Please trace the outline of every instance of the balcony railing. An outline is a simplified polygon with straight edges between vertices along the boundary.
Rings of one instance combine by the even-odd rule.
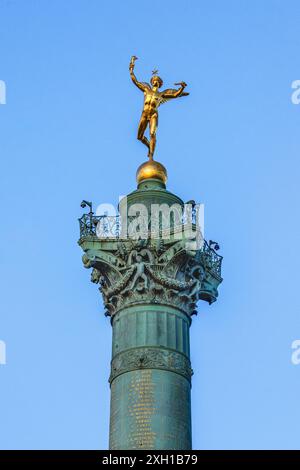
[[[110,216],[106,215],[96,216],[91,213],[83,215],[79,220],[80,228],[80,238],[88,236],[95,236],[99,238],[117,238],[121,237],[122,232],[121,219],[120,215],[114,216]],[[183,227],[190,227],[195,226],[195,222],[193,218],[190,224],[185,216],[180,219],[178,219],[176,223],[162,223],[162,220],[158,225],[158,230],[161,236],[170,232],[181,231]],[[151,228],[151,220],[144,219],[140,225],[139,230],[139,234],[147,237],[149,235],[154,235],[155,231],[154,227]],[[136,217],[131,215],[127,220],[127,228],[129,238],[131,230],[130,224]],[[136,229],[135,225],[132,229]]]
[[[201,249],[199,253],[199,255],[205,263],[207,267],[217,274],[220,278],[221,277],[221,273],[222,263],[223,257],[216,252],[205,239]]]
[[[120,216],[110,216],[104,215],[100,216],[96,216],[91,213],[89,214],[85,214],[79,219],[80,229],[80,238],[94,236],[100,238],[120,238]]]
[[[96,237],[99,239],[114,239],[123,237],[121,223],[121,219],[120,215],[114,216],[110,216],[106,215],[96,216],[92,213],[88,213],[83,215],[79,220],[80,230],[80,239],[87,237]],[[216,274],[221,277],[222,256],[218,254],[208,241],[202,239],[201,247],[196,257],[201,257],[204,263]],[[183,227],[193,227],[196,231],[193,219],[192,218],[192,223],[188,224],[187,220],[183,219],[181,225],[173,226],[170,231],[172,233],[182,230]],[[145,230],[141,232],[141,237],[149,238],[155,234],[151,231],[151,227],[145,225]],[[163,237],[166,231],[160,227],[159,234]],[[129,224],[134,217],[128,219]],[[127,238],[131,238],[129,234]]]

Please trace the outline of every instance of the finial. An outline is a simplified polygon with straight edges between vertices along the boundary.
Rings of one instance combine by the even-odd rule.
[[[154,68],[154,70],[152,70],[152,75],[157,75],[159,71],[157,68]]]
[[[167,171],[165,167],[160,163],[156,161],[152,160],[150,160],[139,166],[136,175],[137,182],[139,185],[142,181],[150,179],[155,179],[161,181],[165,186],[167,179]]]

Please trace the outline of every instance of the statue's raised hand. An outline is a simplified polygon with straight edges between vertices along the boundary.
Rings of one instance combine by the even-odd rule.
[[[179,85],[183,88],[184,88],[188,85],[183,81],[181,82],[179,82],[174,84],[175,86],[179,86]]]
[[[139,58],[135,56],[132,56],[130,62],[129,69],[133,69],[135,65],[135,61]]]

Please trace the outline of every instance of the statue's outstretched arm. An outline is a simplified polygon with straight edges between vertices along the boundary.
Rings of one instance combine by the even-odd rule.
[[[180,85],[180,87],[178,90],[172,89],[167,89],[162,92],[162,98],[167,100],[170,99],[179,97],[183,95],[184,90],[187,85],[185,82],[181,82],[179,83],[174,84],[176,85]],[[185,93],[184,95],[186,95]]]
[[[137,58],[136,56],[132,56],[129,66],[130,76],[133,83],[143,92],[147,90],[147,86],[145,84],[138,81],[134,73],[135,61]]]

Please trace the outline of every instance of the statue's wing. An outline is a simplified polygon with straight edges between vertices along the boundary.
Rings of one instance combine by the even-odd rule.
[[[160,104],[163,104],[172,99],[184,96],[188,96],[190,94],[187,92],[183,92],[178,96],[176,96],[176,93],[179,91],[175,89],[167,89],[162,92],[161,93],[163,97],[160,102]]]

